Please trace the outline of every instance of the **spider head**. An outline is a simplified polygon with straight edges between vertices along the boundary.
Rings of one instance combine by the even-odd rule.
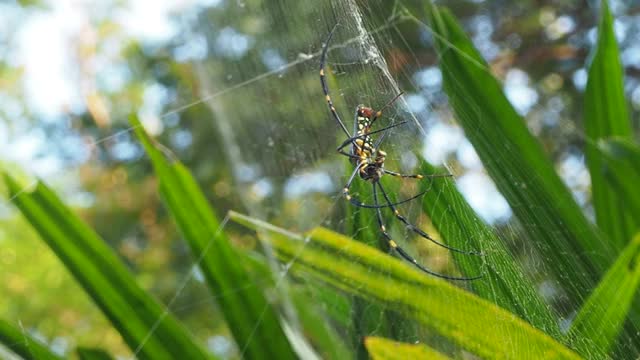
[[[364,105],[359,105],[357,109],[357,114],[358,118],[364,118],[369,120],[373,117],[374,113],[373,109],[368,107],[362,106]]]
[[[362,131],[369,128],[371,124],[371,120],[374,114],[374,110],[363,105],[359,105],[356,110],[356,118],[359,131]]]

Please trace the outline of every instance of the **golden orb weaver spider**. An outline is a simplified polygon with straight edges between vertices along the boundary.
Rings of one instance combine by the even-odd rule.
[[[381,209],[388,208],[392,211],[394,216],[409,229],[423,238],[451,251],[471,255],[483,255],[477,252],[461,250],[444,244],[434,239],[422,230],[408,221],[398,210],[395,206],[408,202],[421,196],[427,192],[425,191],[407,199],[393,203],[380,182],[380,178],[385,174],[402,178],[411,178],[420,180],[426,178],[449,177],[451,174],[434,175],[404,174],[384,169],[384,164],[387,154],[379,147],[390,129],[407,123],[407,120],[372,131],[373,124],[381,117],[384,110],[395,102],[403,93],[401,92],[379,110],[377,111],[363,105],[358,105],[355,112],[353,135],[350,134],[335,108],[331,99],[325,76],[325,65],[329,44],[337,27],[337,23],[329,33],[321,53],[320,64],[320,80],[327,104],[332,115],[342,130],[348,138],[336,149],[340,154],[349,157],[355,168],[343,189],[343,195],[352,204],[358,207],[375,209],[379,228],[391,249],[397,252],[399,256],[411,263],[420,270],[430,275],[450,280],[468,281],[477,279],[482,277],[482,275],[471,277],[459,277],[444,275],[431,270],[422,265],[397,244],[388,233],[383,220]],[[374,205],[364,204],[349,193],[352,184],[357,175],[372,184],[373,197]],[[381,205],[378,198],[378,189],[386,203]],[[374,142],[372,135],[380,134],[378,139]],[[350,153],[344,150],[347,146],[351,146]]]

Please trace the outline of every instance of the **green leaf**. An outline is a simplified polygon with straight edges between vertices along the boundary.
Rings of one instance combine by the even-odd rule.
[[[598,149],[603,161],[603,166],[602,170],[605,179],[608,183],[611,190],[615,191],[618,198],[626,200],[621,205],[636,224],[640,224],[640,192],[638,192],[638,184],[640,184],[640,148],[637,144],[630,140],[625,138],[611,138],[598,140]],[[626,344],[634,342],[637,349],[638,343],[637,329],[640,324],[640,312],[635,309],[640,309],[640,299],[636,298],[633,305],[634,310],[628,313],[630,321],[633,325],[627,328],[624,337],[620,339],[618,350],[624,353],[628,353]],[[635,230],[640,232],[640,228],[636,227]]]
[[[597,148],[598,140],[612,136],[623,136],[631,139],[632,131],[623,88],[623,72],[613,26],[613,19],[607,5],[607,0],[603,0],[601,8],[601,18],[599,26],[597,45],[589,69],[584,101],[585,131],[589,141],[586,142],[586,159],[590,174],[592,187],[592,199],[595,211],[597,224],[609,237],[617,251],[621,250],[631,238],[639,223],[633,220],[630,213],[625,210],[625,199],[617,196],[615,190],[606,182],[602,171],[603,160]]]
[[[17,328],[4,320],[0,319],[0,343],[1,343],[16,354],[25,359],[33,359],[37,360],[42,359],[63,359],[53,353],[43,344],[29,335],[26,331]]]
[[[569,336],[574,342],[575,349],[586,358],[603,359],[615,343],[630,309],[635,295],[640,284],[640,233],[631,242],[623,251],[580,310],[572,325]]]
[[[547,157],[538,141],[529,133],[521,116],[517,114],[503,93],[500,85],[489,71],[486,64],[449,11],[433,7],[430,13],[433,30],[443,76],[444,87],[458,119],[488,172],[520,221],[530,240],[541,254],[552,265],[544,269],[554,272],[560,286],[564,287],[573,303],[577,304],[596,283],[599,277],[611,261],[613,254],[607,243],[594,229],[554,169],[554,165]]]
[[[635,224],[640,224],[640,191],[638,191],[638,184],[640,184],[640,146],[631,140],[624,138],[611,138],[598,141],[598,150],[602,158],[602,171],[610,189],[616,192],[619,199],[624,199],[624,203],[620,205],[632,219]],[[636,231],[640,230],[640,225],[637,225],[632,229]]]
[[[318,300],[314,297],[297,287],[293,287],[290,294],[297,310],[297,315],[300,322],[305,331],[305,335],[313,345],[320,358],[327,359],[347,359],[354,358],[354,354],[349,351],[339,334],[331,327],[331,323],[321,312],[319,308],[314,306]]]
[[[394,360],[417,359],[446,360],[451,358],[433,349],[422,344],[410,344],[397,342],[389,339],[378,337],[367,337],[364,342],[367,349],[372,360]]]
[[[539,296],[534,285],[524,274],[517,262],[490,228],[474,211],[459,192],[451,178],[427,178],[422,184],[422,191],[428,191],[423,199],[422,207],[429,216],[446,244],[460,249],[480,251],[484,254],[484,258],[451,252],[459,267],[466,276],[484,273],[484,277],[469,284],[478,295],[516,314],[533,325],[558,339],[561,335],[556,319],[558,318]],[[421,174],[442,174],[447,172],[436,169],[424,160],[421,167]]]
[[[321,287],[316,283],[309,283],[297,282],[287,287],[289,299],[295,307],[296,317],[304,331],[305,337],[322,359],[349,359],[354,357],[345,344],[341,335],[337,333],[333,327],[333,322],[329,320],[323,311],[323,307],[335,305],[344,299],[332,289]],[[258,282],[267,283],[271,286],[278,286],[271,275],[271,271],[266,259],[261,255],[252,253],[253,256],[243,256],[244,264],[249,268],[254,278],[259,277]],[[340,315],[342,320],[349,317],[348,308]],[[317,294],[321,291],[332,292],[326,297]]]
[[[340,289],[391,309],[428,327],[467,350],[487,359],[522,358],[543,359],[579,359],[578,355],[513,314],[474,295],[458,288],[441,279],[425,275],[407,263],[383,253],[375,249],[323,228],[316,228],[304,236],[298,235],[253,218],[230,212],[230,219],[249,228],[260,230],[261,239],[274,248],[279,259],[291,264],[291,269],[312,279],[321,281]]]
[[[40,181],[33,190],[25,190],[9,174],[4,174],[5,179],[12,201],[36,230],[120,333],[127,344],[140,359],[164,359],[186,357],[197,359],[207,358],[205,351],[189,336],[187,332],[164,307],[138,286],[131,274],[110,247],[89,227],[84,223],[63,204],[53,191]]]
[[[160,191],[166,204],[188,243],[202,271],[213,296],[222,311],[243,357],[254,359],[292,359],[297,358],[281,326],[278,315],[261,290],[251,278],[239,260],[239,254],[231,246],[227,238],[201,190],[190,173],[178,160],[164,158],[172,155],[148,136],[137,118],[133,116],[129,119],[138,137],[151,159],[160,183]]]
[[[101,349],[94,348],[78,347],[76,351],[80,360],[111,360],[114,358],[110,354],[105,351]]]

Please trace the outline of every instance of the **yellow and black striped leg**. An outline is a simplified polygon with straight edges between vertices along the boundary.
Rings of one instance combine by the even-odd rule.
[[[344,150],[340,149],[339,151],[338,149],[338,153],[342,155],[346,156],[352,159],[360,159],[360,157],[346,152]]]
[[[428,240],[442,247],[452,251],[464,254],[471,255],[483,256],[483,254],[478,252],[472,251],[467,251],[455,248],[442,243],[434,239],[426,233],[411,223],[403,216],[400,213],[395,207],[384,190],[381,184],[378,183],[378,186],[389,207],[393,212],[395,217],[399,219],[408,228],[415,233]]]
[[[361,163],[356,166],[343,190],[343,196],[353,205],[358,207],[369,208],[374,206],[368,205],[363,203],[359,200],[350,194],[350,188],[356,176],[360,170],[365,165]]]
[[[328,86],[326,82],[325,73],[325,67],[326,57],[330,42],[337,27],[337,23],[332,29],[329,34],[323,48],[321,56],[319,74],[322,88],[325,95],[325,99],[332,115],[341,128],[347,136],[347,137],[351,137],[347,129],[336,110],[330,96]]]
[[[348,201],[355,206],[363,208],[382,208],[399,205],[408,202],[417,198],[425,194],[428,190],[420,193],[409,198],[395,203],[379,204],[372,205],[364,203],[350,194],[350,188],[353,181],[358,172],[363,165],[361,164],[356,167],[350,177],[349,180],[343,189],[343,194]]]
[[[468,281],[474,280],[479,278],[482,276],[474,277],[461,277],[449,276],[438,273],[431,270],[418,263],[417,260],[410,255],[395,242],[388,233],[384,224],[381,212],[380,207],[376,207],[377,219],[380,229],[390,247],[404,259],[412,264],[420,270],[430,275],[449,280]],[[378,205],[378,197],[376,187],[380,183],[373,182],[373,195],[375,204]]]
[[[452,177],[452,174],[436,174],[432,175],[410,174],[403,174],[391,171],[385,169],[384,171],[385,173],[396,177],[407,178],[413,178],[418,179],[431,178]]]

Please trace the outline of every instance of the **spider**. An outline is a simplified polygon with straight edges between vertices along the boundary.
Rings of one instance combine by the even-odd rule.
[[[482,255],[475,252],[469,252],[451,247],[437,241],[419,228],[408,221],[398,210],[397,206],[422,196],[426,191],[420,193],[407,199],[393,203],[380,182],[381,177],[386,174],[396,177],[419,179],[445,177],[452,176],[448,174],[423,175],[417,174],[403,174],[385,169],[384,164],[387,155],[380,146],[389,129],[405,124],[407,121],[400,122],[372,131],[372,126],[382,115],[384,110],[395,102],[403,93],[401,92],[379,110],[375,112],[372,108],[361,105],[356,106],[353,130],[353,135],[349,132],[336,110],[331,99],[328,86],[325,77],[325,65],[329,44],[337,27],[336,24],[329,34],[323,47],[320,60],[320,82],[331,114],[347,137],[347,139],[336,149],[340,154],[349,157],[353,165],[354,169],[342,191],[345,198],[356,207],[375,209],[380,230],[390,247],[401,257],[412,264],[420,270],[430,275],[450,280],[460,280],[465,281],[474,280],[482,277],[482,275],[473,277],[456,277],[441,274],[431,270],[422,265],[395,242],[388,233],[383,220],[381,209],[388,208],[392,211],[394,216],[409,229],[423,238],[451,251],[472,255]],[[358,175],[362,180],[372,183],[374,205],[363,203],[350,194],[350,188],[354,180]],[[384,199],[385,203],[380,205],[379,198],[379,192]],[[374,141],[372,135],[379,134],[378,139]],[[350,152],[344,151],[347,146],[351,146]]]

